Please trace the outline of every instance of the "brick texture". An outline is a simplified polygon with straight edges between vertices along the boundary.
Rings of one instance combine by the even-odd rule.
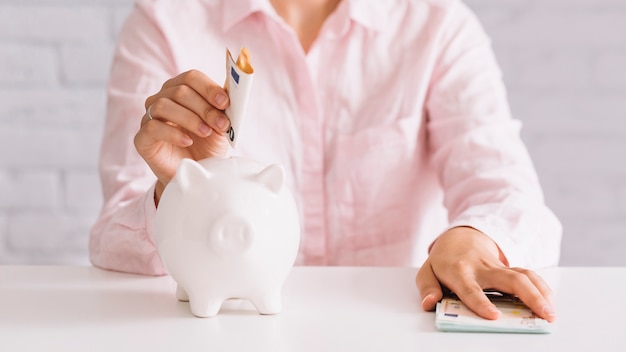
[[[132,0],[3,0],[0,4],[0,116],[0,148],[4,151],[0,156],[0,264],[87,264],[88,232],[100,209],[102,198],[97,172],[97,161],[102,131],[105,102],[105,89],[116,36],[132,4]]]
[[[87,245],[88,231],[99,210],[101,197],[97,173],[97,160],[104,113],[106,82],[116,36],[132,4],[132,0],[3,0],[0,5],[0,151],[0,245],[0,263],[87,263]],[[565,230],[561,265],[626,265],[626,148],[626,0],[467,0],[493,39],[493,45],[503,70],[513,114],[524,123],[523,136],[535,161],[548,202],[563,222]]]

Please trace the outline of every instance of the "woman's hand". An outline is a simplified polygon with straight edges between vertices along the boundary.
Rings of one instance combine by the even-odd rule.
[[[141,122],[141,127],[134,140],[136,149],[152,170],[158,179],[155,194],[155,202],[157,203],[164,188],[174,176],[180,161],[184,158],[199,160],[214,156],[224,156],[228,149],[228,141],[225,133],[230,129],[230,122],[223,110],[230,104],[225,90],[200,71],[191,70],[166,81],[159,92],[147,98],[145,103],[146,111]]]
[[[479,315],[487,319],[497,319],[500,313],[483,292],[484,289],[492,289],[516,295],[539,316],[551,322],[557,318],[551,302],[551,289],[539,275],[529,270],[518,268],[509,268],[506,259],[493,240],[479,231],[469,227],[456,227],[442,234],[433,244],[428,258],[417,274],[416,282],[422,298],[422,307],[426,310],[433,310],[436,304],[442,297],[442,284],[450,289],[471,309]]]

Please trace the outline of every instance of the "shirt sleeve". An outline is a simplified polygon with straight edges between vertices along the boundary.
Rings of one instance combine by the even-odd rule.
[[[488,235],[499,245],[510,265],[534,268],[557,265],[559,260],[562,229],[560,222],[544,202],[542,190],[534,167],[520,136],[521,123],[511,117],[501,73],[493,52],[490,41],[474,15],[467,7],[459,3],[448,13],[440,39],[441,51],[429,91],[426,108],[428,118],[429,146],[445,194],[444,204],[448,210],[450,226],[470,226]]]
[[[159,257],[153,238],[153,230],[156,208],[154,201],[154,187],[156,178],[134,147],[134,137],[140,126],[140,121],[145,112],[144,103],[147,97],[156,93],[166,80],[174,76],[175,67],[166,38],[156,23],[155,18],[139,1],[133,9],[120,33],[113,60],[107,92],[107,111],[99,162],[104,202],[104,206],[90,233],[89,253],[92,264],[105,269],[151,275],[164,275],[166,271]]]

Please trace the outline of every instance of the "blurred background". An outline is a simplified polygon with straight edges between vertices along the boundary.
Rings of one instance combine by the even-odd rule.
[[[102,201],[97,170],[97,161],[104,116],[105,88],[116,36],[132,5],[132,0],[0,0],[0,264],[87,264],[88,231],[99,211]],[[523,137],[535,162],[548,203],[565,225],[561,262],[565,266],[626,266],[626,0],[467,0],[493,39],[493,45],[503,70],[514,116],[523,122]]]

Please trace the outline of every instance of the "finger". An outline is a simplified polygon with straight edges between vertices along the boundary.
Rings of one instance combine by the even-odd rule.
[[[549,285],[545,281],[541,276],[534,271],[522,268],[512,268],[509,270],[513,270],[521,273],[527,276],[548,302],[552,304],[553,302],[553,292]]]
[[[165,82],[163,89],[175,86],[186,85],[190,87],[200,94],[207,102],[219,109],[224,110],[229,104],[229,99],[227,93],[224,89],[203,73],[197,70],[190,70],[179,75]]]
[[[416,284],[422,298],[422,308],[427,311],[434,310],[437,302],[441,299],[443,295],[440,283],[433,271],[430,264],[427,260],[419,270],[416,279]]]
[[[499,318],[501,313],[487,297],[484,293],[482,288],[473,276],[468,274],[462,274],[458,281],[457,279],[454,285],[449,285],[450,289],[457,295],[466,306],[480,316],[487,319],[494,320]]]
[[[185,85],[180,85],[169,88],[165,88],[161,94],[193,112],[204,122],[205,122],[214,130],[223,134],[229,130],[230,126],[230,122],[223,111],[210,104],[197,92],[189,86]]]
[[[153,104],[149,106],[150,112],[153,119],[171,122],[201,137],[208,137],[214,130],[207,124],[195,113],[184,106],[179,104],[171,99],[162,97],[156,100]]]
[[[147,151],[158,142],[165,142],[182,147],[187,147],[193,144],[193,140],[179,128],[170,125],[160,120],[153,119],[145,122],[136,135],[134,141],[137,150],[144,156],[143,153]]]
[[[503,274],[498,274],[499,280],[494,287],[499,290],[516,295],[538,316],[551,322],[556,319],[556,313],[551,303],[544,296],[540,290],[530,278],[524,273],[520,273],[519,271],[507,269]]]

